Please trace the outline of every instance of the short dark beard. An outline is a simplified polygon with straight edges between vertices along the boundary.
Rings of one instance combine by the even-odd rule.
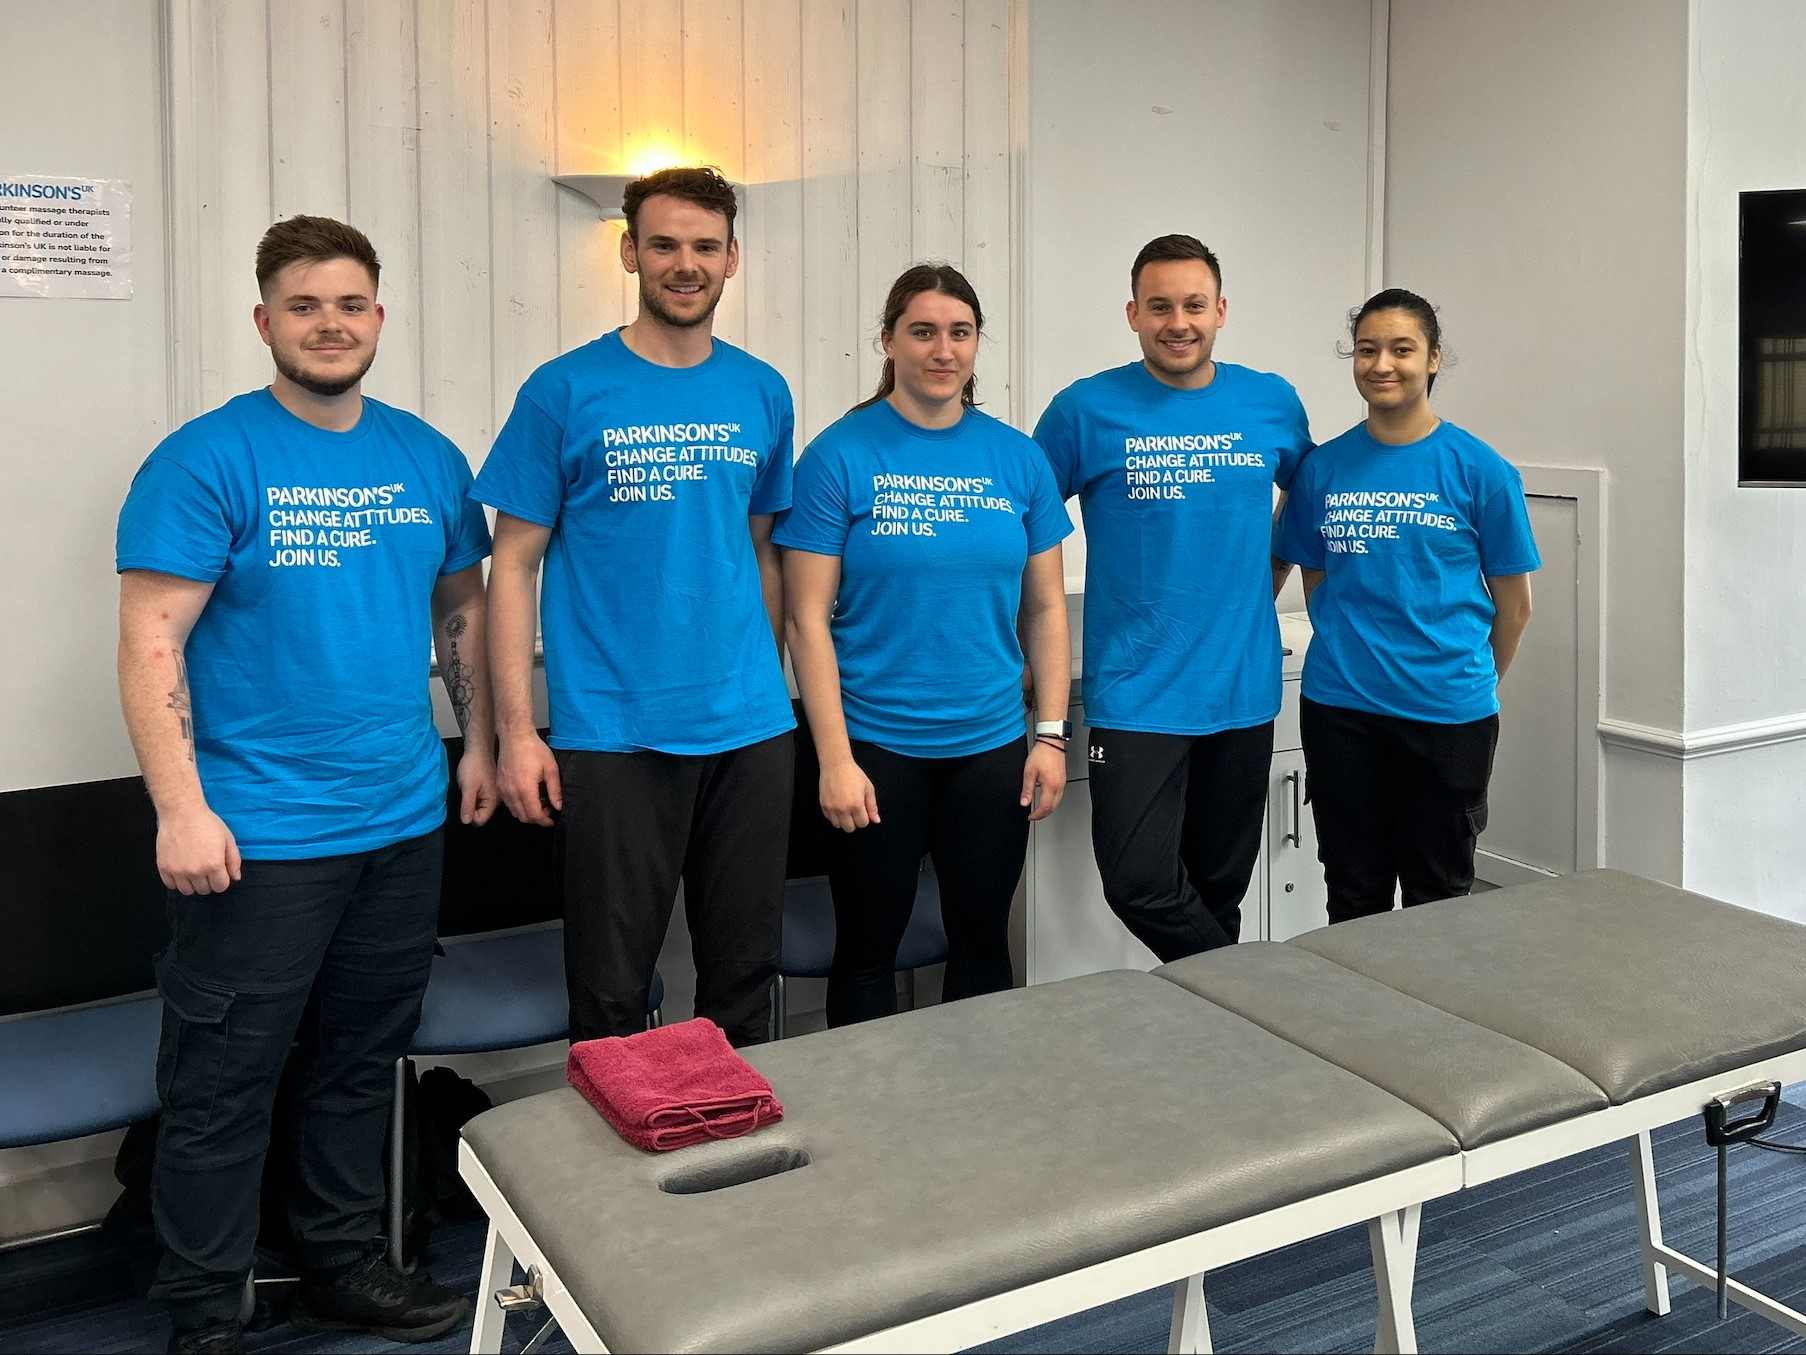
[[[272,348],[272,356],[277,370],[291,382],[311,394],[324,398],[333,398],[343,395],[359,384],[368,371],[376,355],[372,351],[361,367],[353,374],[347,377],[325,380],[307,375],[284,358],[279,351]]]
[[[699,327],[708,323],[718,306],[724,291],[717,291],[713,300],[700,314],[692,319],[676,315],[667,309],[659,293],[659,288],[641,274],[640,299],[642,307],[662,323],[670,327],[679,329]],[[706,281],[700,285],[706,287]]]

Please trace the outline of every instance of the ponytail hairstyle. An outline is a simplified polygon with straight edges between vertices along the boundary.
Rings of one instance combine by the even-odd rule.
[[[984,324],[983,313],[974,289],[964,275],[947,263],[920,263],[912,266],[897,278],[888,295],[880,322],[880,335],[890,337],[915,296],[928,292],[938,292],[968,305],[972,311],[976,329],[982,334]],[[875,394],[851,407],[849,413],[886,399],[895,389],[894,363],[886,356]],[[976,376],[968,380],[961,394],[962,404],[968,408],[976,407]]]
[[[1405,312],[1417,322],[1424,336],[1427,353],[1438,353],[1442,348],[1442,333],[1436,308],[1423,297],[1404,288],[1388,288],[1376,294],[1348,314],[1350,346],[1341,356],[1350,357],[1360,324],[1368,316],[1377,312],[1396,310]],[[1432,392],[1437,373],[1431,372],[1428,377],[1426,394]]]

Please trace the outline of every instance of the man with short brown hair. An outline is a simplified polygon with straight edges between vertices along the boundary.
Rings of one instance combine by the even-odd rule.
[[[463,821],[483,823],[495,808],[493,727],[484,656],[486,523],[466,496],[471,474],[457,447],[416,418],[360,395],[382,328],[377,256],[362,232],[328,218],[298,217],[271,227],[258,248],[256,325],[276,367],[271,386],[239,397],[171,433],[140,468],[119,518],[117,564],[121,577],[119,677],[125,720],[158,816],[156,865],[169,893],[171,943],[156,963],[165,1008],[157,1078],[162,1101],[151,1202],[163,1255],[152,1293],[172,1314],[171,1351],[242,1351],[262,1175],[279,1079],[294,1045],[290,1221],[302,1274],[294,1320],[319,1330],[364,1329],[397,1340],[430,1340],[455,1326],[469,1309],[462,1296],[388,1266],[378,1236],[394,1066],[417,1028],[436,932],[447,772],[424,678],[432,642],[466,743],[458,771]]]
[[[793,767],[793,715],[781,666],[782,582],[772,520],[790,505],[793,415],[790,391],[774,368],[711,335],[714,309],[738,265],[734,189],[712,168],[664,169],[627,187],[621,264],[641,282],[635,321],[546,363],[527,379],[472,491],[498,511],[491,583],[491,669],[496,681],[502,800],[521,821],[556,827],[562,873],[571,1039],[626,1035],[643,1028],[649,986],[681,881],[697,973],[696,1009],[741,1045],[765,1038],[779,945]],[[542,623],[552,733],[549,747],[536,730],[531,697],[536,619]]]

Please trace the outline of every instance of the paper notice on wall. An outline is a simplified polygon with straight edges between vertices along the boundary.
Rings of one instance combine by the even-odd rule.
[[[119,180],[0,174],[0,296],[62,298],[131,298],[132,269],[129,183]]]

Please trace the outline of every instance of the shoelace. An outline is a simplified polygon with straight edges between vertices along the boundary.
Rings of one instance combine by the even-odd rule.
[[[348,1273],[344,1281],[348,1286],[364,1290],[378,1302],[402,1302],[409,1297],[411,1285],[408,1278],[391,1268],[382,1256],[372,1256]]]

